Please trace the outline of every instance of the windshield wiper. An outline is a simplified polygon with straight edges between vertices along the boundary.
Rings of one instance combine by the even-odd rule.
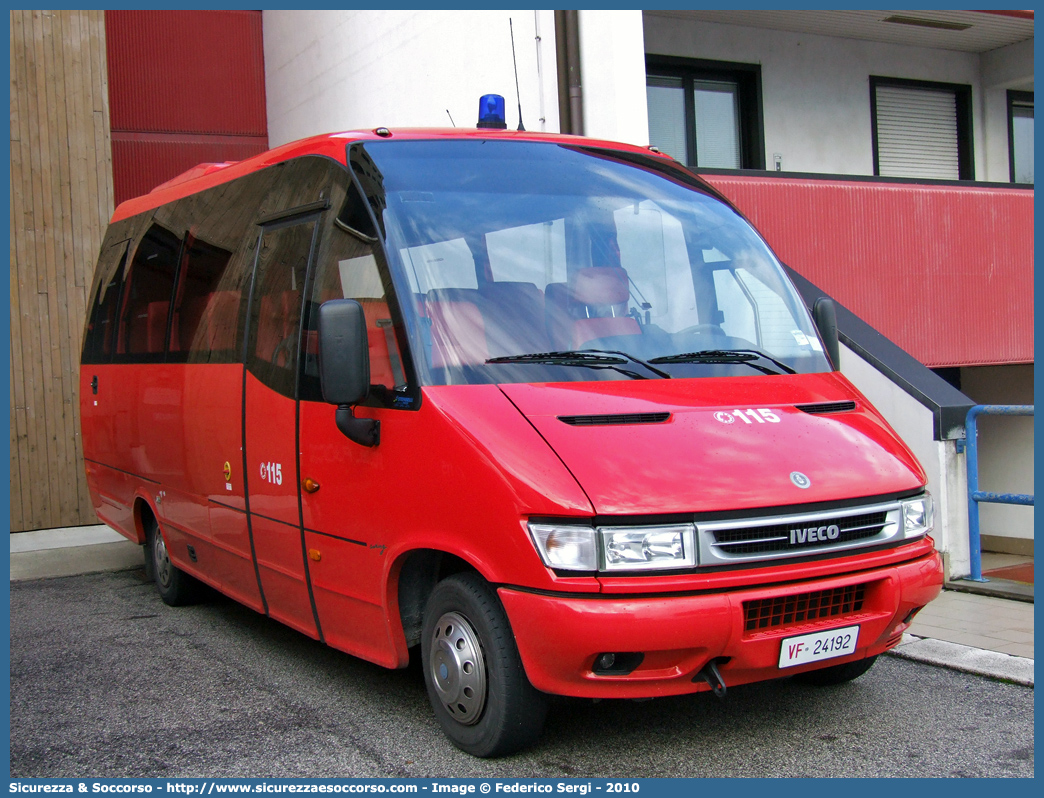
[[[648,362],[658,364],[712,363],[726,364],[733,363],[744,364],[768,374],[778,374],[782,373],[793,374],[797,373],[794,369],[778,360],[760,351],[751,349],[739,349],[737,350],[703,350],[695,352],[653,358]],[[752,362],[759,359],[764,359],[776,365],[780,371]]]
[[[671,378],[670,374],[632,355],[617,350],[581,350],[557,351],[504,356],[487,359],[486,364],[531,363],[550,365],[577,366],[593,368],[612,369],[637,379],[648,379],[646,375],[619,367],[629,362],[640,365],[662,378]]]

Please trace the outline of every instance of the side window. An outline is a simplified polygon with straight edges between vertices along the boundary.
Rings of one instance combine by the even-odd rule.
[[[405,248],[400,252],[412,290],[419,294],[425,294],[429,291],[450,288],[477,289],[478,283],[474,256],[464,238],[457,238],[451,240]]]
[[[377,402],[389,396],[388,392],[406,387],[405,373],[386,290],[381,277],[373,246],[338,228],[333,228],[318,262],[309,305],[309,315],[306,325],[301,399],[322,400],[318,366],[317,311],[322,303],[332,299],[354,299],[362,305],[366,320],[369,351],[371,385],[386,388],[372,392]]]
[[[313,218],[264,229],[261,239],[254,280],[254,291],[250,312],[247,366],[264,384],[287,396],[294,396],[302,297],[316,224]]]
[[[745,268],[740,267],[735,270],[736,277],[743,285],[749,298],[753,303],[757,311],[760,334],[759,345],[773,352],[798,355],[806,351],[807,338],[779,293]]]
[[[124,276],[128,242],[124,241],[107,248],[101,255],[97,269],[98,274],[94,301],[86,329],[82,354],[82,363],[102,363],[111,360],[113,339],[120,292]]]
[[[190,360],[210,362],[235,359],[237,324],[241,294],[238,285],[231,285],[226,275],[233,252],[194,238],[191,234],[187,237],[180,282],[177,312],[177,334],[171,337],[170,351],[187,352]],[[220,355],[216,358],[210,357],[211,353]]]
[[[735,272],[727,268],[713,270],[713,281],[718,307],[722,314],[721,328],[728,336],[744,339],[754,345],[759,341],[757,322],[754,304],[745,286],[738,280]]]
[[[153,224],[139,241],[125,279],[122,305],[117,330],[116,361],[162,359],[167,333],[170,305],[181,245],[180,237],[159,224]]]
[[[487,232],[485,238],[493,281],[518,281],[532,283],[542,290],[550,283],[567,281],[565,219],[560,219]]]

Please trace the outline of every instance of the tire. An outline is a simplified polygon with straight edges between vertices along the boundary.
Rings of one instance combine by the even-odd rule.
[[[422,664],[427,692],[439,724],[456,747],[477,757],[497,757],[518,751],[532,744],[540,735],[547,712],[547,696],[533,688],[525,674],[505,612],[492,587],[476,573],[459,573],[451,576],[437,584],[427,603],[422,638]]]
[[[176,567],[170,560],[164,539],[155,520],[151,519],[146,526],[146,542],[145,546],[146,574],[151,576],[155,582],[160,597],[168,606],[184,606],[198,601],[201,586],[198,580]]]
[[[855,679],[867,672],[873,665],[878,657],[874,656],[843,664],[797,674],[794,678],[798,681],[815,686],[830,686],[842,684]]]

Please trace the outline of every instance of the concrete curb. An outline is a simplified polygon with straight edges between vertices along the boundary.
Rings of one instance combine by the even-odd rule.
[[[900,644],[888,653],[894,656],[1031,687],[1034,687],[1034,660],[930,638],[921,638],[905,633]]]

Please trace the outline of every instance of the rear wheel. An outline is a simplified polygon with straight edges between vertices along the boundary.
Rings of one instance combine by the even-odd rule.
[[[156,521],[151,519],[146,528],[146,541],[145,552],[147,567],[147,573],[151,573],[160,596],[165,603],[171,606],[181,606],[195,602],[199,598],[200,583],[193,577],[177,568],[170,560],[165,541]]]
[[[874,656],[864,659],[811,671],[796,675],[794,678],[802,682],[816,686],[828,686],[841,684],[855,679],[867,672],[873,665],[878,657]]]
[[[422,641],[422,663],[428,695],[439,723],[449,738],[458,748],[478,757],[494,757],[512,753],[533,743],[541,732],[547,709],[547,697],[532,687],[524,671],[506,615],[493,589],[476,573],[461,573],[449,577],[437,585],[427,603]]]

